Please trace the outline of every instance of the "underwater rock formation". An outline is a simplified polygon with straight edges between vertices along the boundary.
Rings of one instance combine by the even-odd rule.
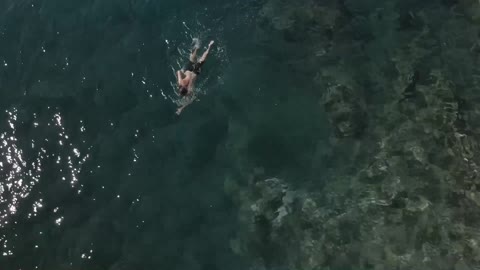
[[[331,47],[321,58],[315,58],[321,92],[321,100],[337,138],[355,137],[358,142],[354,159],[337,159],[329,165],[334,173],[316,189],[303,190],[293,187],[294,179],[281,180],[276,178],[252,182],[230,194],[240,208],[239,219],[241,230],[232,242],[232,247],[237,253],[254,259],[253,269],[406,269],[480,269],[480,196],[479,157],[480,127],[478,49],[478,33],[480,25],[474,23],[480,17],[478,1],[460,1],[424,2],[416,4],[412,1],[378,1],[340,1],[344,5],[330,5],[336,12],[350,19],[342,24],[330,24],[335,30],[330,37]],[[282,1],[270,0],[265,3],[263,17],[282,19],[273,27],[278,31],[285,31],[301,21],[292,18],[296,10],[309,7],[313,11],[318,4],[306,1],[293,8],[279,5]],[[303,51],[314,52],[326,39],[297,26],[309,42],[297,40]],[[346,140],[336,140],[328,155],[338,155],[337,151],[347,144]],[[311,58],[302,63],[312,68]],[[326,177],[319,174],[317,181]]]
[[[232,240],[232,245],[237,254],[256,257],[256,268],[263,269],[267,267],[282,267],[306,269],[315,269],[324,263],[322,242],[315,238],[316,228],[308,228],[319,220],[321,215],[314,200],[309,197],[305,197],[306,193],[291,190],[284,181],[276,178],[271,178],[256,183],[249,192],[244,193],[239,201],[241,210],[239,217],[245,230],[240,232],[237,239]]]
[[[478,136],[461,133],[455,124],[460,111],[453,97],[455,89],[442,72],[433,70],[428,83],[418,84],[418,91],[426,101],[425,106],[415,108],[417,112],[413,119],[405,117],[398,121],[392,130],[379,139],[376,153],[362,165],[358,164],[358,171],[344,177],[340,175],[320,192],[292,190],[285,181],[271,179],[256,183],[241,201],[241,219],[250,230],[239,234],[239,241],[245,251],[258,257],[266,269],[278,265],[308,269],[416,269],[468,269],[480,266],[478,243],[480,239],[476,226],[480,221],[480,196],[476,188],[478,181]],[[393,102],[385,106],[397,107],[399,103]]]
[[[470,19],[476,22],[480,22],[480,4],[478,1],[472,0],[459,0],[459,6],[461,11],[465,13],[468,17]]]
[[[352,136],[357,137],[361,136],[366,126],[365,118],[366,116],[361,99],[354,93],[352,89],[342,85],[335,85],[330,87],[329,87],[323,96],[323,103],[325,110],[327,113],[330,121],[334,128],[335,134],[339,137],[350,137]]]
[[[325,31],[334,29],[340,22],[342,17],[341,9],[336,8],[337,4],[335,1],[322,1],[322,3],[306,0],[302,0],[294,2],[282,0],[270,0],[265,3],[260,10],[260,19],[266,21],[276,30],[291,32],[295,30],[302,32],[310,30],[321,30]]]

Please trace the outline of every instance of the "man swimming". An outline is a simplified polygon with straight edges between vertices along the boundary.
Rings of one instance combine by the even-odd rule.
[[[178,90],[180,95],[184,101],[182,106],[177,109],[176,113],[179,114],[183,111],[184,108],[193,102],[194,98],[194,87],[197,76],[200,74],[202,65],[204,64],[212,46],[214,43],[214,41],[210,41],[207,50],[203,54],[197,62],[197,52],[200,46],[199,41],[197,38],[193,39],[194,45],[191,53],[189,58],[189,62],[180,70],[178,70],[176,74],[177,78]]]

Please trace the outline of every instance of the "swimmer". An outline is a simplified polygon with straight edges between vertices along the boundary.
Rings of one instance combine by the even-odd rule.
[[[177,78],[178,89],[180,96],[187,102],[183,102],[183,105],[177,109],[176,114],[179,115],[183,110],[187,106],[193,102],[194,98],[194,87],[197,77],[200,73],[202,65],[204,64],[212,46],[214,43],[214,41],[210,41],[207,49],[197,61],[197,52],[200,47],[199,39],[194,37],[193,42],[194,46],[193,47],[189,58],[189,62],[180,70],[178,70],[176,74]]]

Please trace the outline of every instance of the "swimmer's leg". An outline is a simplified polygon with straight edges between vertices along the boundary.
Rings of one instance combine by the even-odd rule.
[[[215,42],[211,41],[208,46],[207,50],[203,53],[202,57],[199,59],[199,63],[201,63],[205,62],[206,59],[210,51],[212,46],[214,43]]]
[[[190,62],[195,63],[196,63],[196,57],[198,49],[199,48],[193,48],[189,58]]]
[[[196,56],[197,52],[200,47],[200,40],[197,38],[193,38],[192,41],[192,45],[193,45],[189,60],[193,63],[196,63]]]

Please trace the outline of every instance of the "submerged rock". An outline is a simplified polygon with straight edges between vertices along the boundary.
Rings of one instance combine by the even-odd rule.
[[[480,5],[479,1],[473,0],[459,0],[460,7],[463,12],[468,16],[468,18],[476,22],[480,22]]]
[[[329,120],[334,127],[335,133],[338,137],[360,137],[363,133],[366,127],[366,113],[363,107],[361,100],[355,92],[350,88],[344,85],[335,85],[328,88],[323,97],[322,101],[326,112],[327,112]]]
[[[276,178],[272,178],[255,183],[239,203],[241,209],[239,219],[247,230],[240,231],[236,239],[231,241],[231,246],[237,254],[252,256],[257,263],[257,268],[264,269],[271,267],[294,267],[299,266],[303,269],[318,269],[326,260],[321,241],[315,237],[315,228],[311,227],[314,220],[322,218],[314,200],[304,196],[306,193],[291,190],[284,181]]]
[[[236,250],[255,259],[261,269],[271,269],[277,266],[292,269],[422,269],[430,270],[473,269],[480,268],[480,232],[477,228],[480,223],[480,181],[479,172],[480,110],[478,105],[480,80],[471,74],[476,74],[478,27],[470,22],[480,19],[480,3],[471,0],[414,3],[410,1],[393,0],[381,2],[340,1],[344,7],[331,14],[350,13],[351,22],[340,29],[337,24],[329,24],[331,48],[314,57],[310,55],[316,75],[314,81],[324,89],[322,103],[337,138],[355,137],[358,148],[349,148],[348,140],[334,139],[328,154],[320,154],[316,162],[326,162],[329,158],[328,172],[318,177],[329,177],[316,191],[295,190],[286,180],[270,179],[242,188],[242,200],[235,200],[240,206],[239,220],[243,226],[236,239]],[[301,29],[323,29],[328,23],[309,28],[300,28],[295,12],[307,5],[307,0],[293,4],[278,0],[265,1],[263,15],[277,31],[286,32]],[[302,51],[312,52],[326,44],[325,37],[302,31]],[[339,158],[341,149],[349,149],[351,158]],[[364,94],[358,89],[368,89]]]

